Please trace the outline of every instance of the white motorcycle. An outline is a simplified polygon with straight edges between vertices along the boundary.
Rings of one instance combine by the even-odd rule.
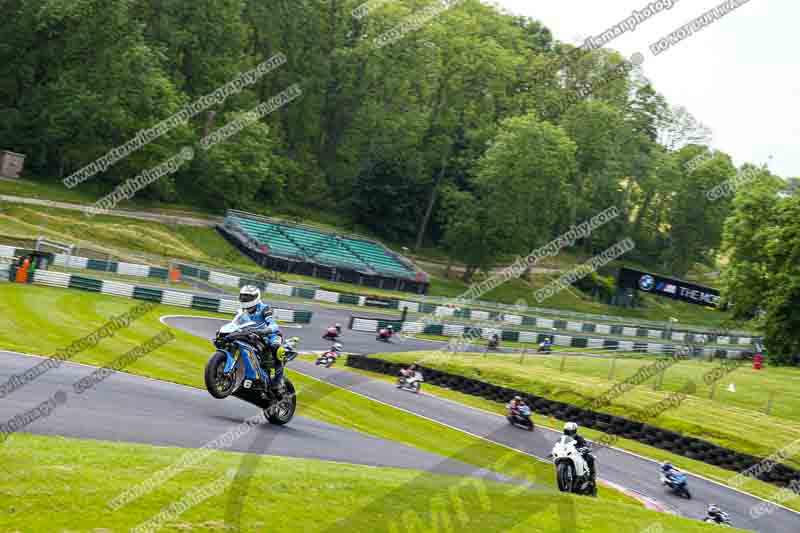
[[[720,512],[719,519],[711,516],[707,516],[704,520],[705,523],[715,524],[719,526],[726,527],[733,527],[728,514],[724,512]]]
[[[419,372],[408,373],[402,372],[397,383],[398,388],[410,391],[416,393],[418,393],[421,387],[421,383],[424,382],[423,375]]]
[[[556,470],[558,489],[563,492],[569,492],[575,494],[597,496],[596,483],[590,473],[589,467],[581,452],[576,446],[577,442],[564,434],[554,446],[551,454]]]

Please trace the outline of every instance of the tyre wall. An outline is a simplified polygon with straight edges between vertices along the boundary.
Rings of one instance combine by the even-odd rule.
[[[689,458],[736,472],[741,472],[761,462],[762,458],[741,453],[707,441],[618,416],[597,412],[574,405],[553,400],[474,379],[429,368],[422,367],[423,376],[427,383],[500,403],[507,403],[515,395],[521,396],[535,413],[565,421],[574,421],[583,426],[609,434],[639,442]],[[350,355],[346,366],[389,375],[397,375],[405,365],[370,357]],[[782,464],[776,464],[771,470],[759,474],[758,479],[784,488],[794,479],[800,480],[800,472]]]

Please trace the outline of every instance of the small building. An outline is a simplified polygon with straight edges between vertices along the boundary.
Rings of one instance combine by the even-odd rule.
[[[18,178],[24,166],[25,155],[9,151],[3,150],[0,153],[0,176],[8,178]]]

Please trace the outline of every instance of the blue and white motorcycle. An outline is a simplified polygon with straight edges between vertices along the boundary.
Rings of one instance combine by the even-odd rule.
[[[661,482],[679,497],[684,497],[687,499],[691,499],[691,494],[688,488],[688,482],[686,474],[677,470],[673,470],[668,474],[661,473]]]
[[[208,361],[205,370],[205,382],[207,390],[214,398],[221,399],[234,396],[262,408],[268,421],[276,425],[285,425],[293,418],[296,408],[296,399],[295,388],[288,378],[284,377],[279,388],[270,387],[276,376],[270,376],[270,370],[262,367],[259,353],[268,354],[270,349],[256,332],[254,322],[239,323],[235,320],[221,327],[213,342],[217,350]],[[296,347],[299,339],[293,336],[278,348],[277,355],[284,365],[297,357]]]

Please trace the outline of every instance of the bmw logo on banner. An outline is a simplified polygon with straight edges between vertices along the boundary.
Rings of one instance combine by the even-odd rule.
[[[643,291],[655,296],[666,297],[698,305],[717,307],[721,305],[719,291],[713,288],[686,281],[666,277],[626,267],[621,267],[618,274],[618,287],[623,290]]]
[[[639,286],[642,290],[646,291],[650,291],[654,288],[655,284],[655,280],[654,280],[653,276],[646,274],[641,277],[639,281]]]

